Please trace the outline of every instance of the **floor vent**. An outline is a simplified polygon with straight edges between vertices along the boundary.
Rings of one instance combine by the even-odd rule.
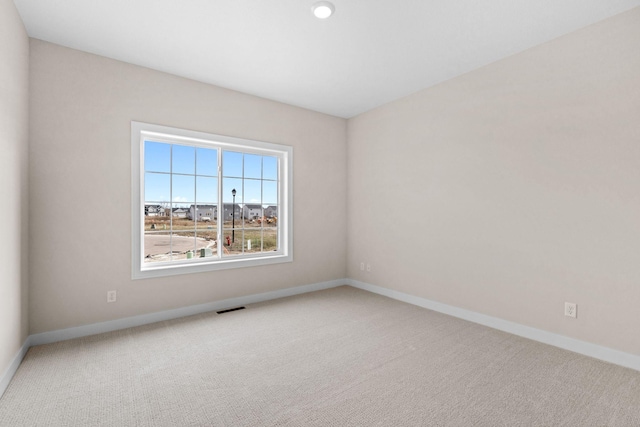
[[[246,308],[243,305],[242,307],[238,307],[224,310],[216,312],[218,313],[216,314],[222,314],[239,310],[242,310]]]

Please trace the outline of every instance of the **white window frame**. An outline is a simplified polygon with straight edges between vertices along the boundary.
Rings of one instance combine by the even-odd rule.
[[[293,148],[289,146],[265,142],[212,134],[146,123],[131,121],[132,186],[131,190],[132,198],[131,210],[132,214],[132,279],[140,279],[219,270],[224,269],[249,267],[280,263],[293,262],[292,176]],[[218,148],[219,160],[223,149],[252,154],[268,155],[278,157],[279,161],[278,175],[278,205],[279,209],[278,226],[278,237],[279,247],[277,251],[257,253],[228,257],[221,256],[219,247],[218,256],[186,261],[175,261],[168,263],[144,264],[144,223],[145,211],[144,188],[144,139],[153,139],[154,141],[208,148]],[[219,189],[222,185],[222,172],[218,169]],[[219,230],[223,227],[219,224],[217,242],[223,242]],[[220,193],[218,206],[224,206]]]

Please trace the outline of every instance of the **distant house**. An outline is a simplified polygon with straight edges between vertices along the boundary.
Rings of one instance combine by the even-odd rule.
[[[224,221],[230,221],[235,217],[236,220],[261,218],[262,216],[273,217],[277,216],[277,206],[270,206],[264,209],[263,209],[261,205],[253,204],[246,204],[241,207],[239,204],[225,203],[222,217]],[[186,214],[186,218],[194,220],[197,218],[200,219],[207,216],[211,220],[218,220],[218,206],[210,204],[204,205],[194,205],[192,204]],[[235,210],[231,210],[233,206]]]
[[[162,205],[157,205],[147,204],[149,205],[145,205],[145,216],[167,216],[167,209],[161,206]]]
[[[243,217],[246,219],[255,219],[260,218],[263,216],[262,209],[262,205],[256,204],[245,204],[243,207]]]
[[[209,220],[217,220],[218,216],[218,209],[217,205],[208,204],[200,205],[194,205],[192,204],[186,214],[186,217],[193,220],[197,219],[202,220],[203,217]]]
[[[172,216],[176,218],[186,218],[188,214],[189,211],[185,208],[173,208],[172,211]]]
[[[223,220],[225,221],[232,220],[234,217],[237,221],[242,219],[242,212],[240,208],[239,204],[225,203],[224,205],[224,209]]]
[[[268,218],[278,217],[278,210],[277,206],[267,206],[264,210],[264,216]]]

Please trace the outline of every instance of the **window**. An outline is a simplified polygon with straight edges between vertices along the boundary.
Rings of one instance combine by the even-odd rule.
[[[136,122],[132,122],[132,275],[134,279],[285,262],[292,261],[292,228],[291,179],[292,147],[264,142],[247,140]]]

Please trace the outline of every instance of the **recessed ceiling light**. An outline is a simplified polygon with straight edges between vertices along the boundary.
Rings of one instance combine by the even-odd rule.
[[[331,16],[334,12],[335,8],[333,4],[327,1],[319,1],[313,5],[311,9],[313,13],[317,18],[321,19],[325,19]]]

